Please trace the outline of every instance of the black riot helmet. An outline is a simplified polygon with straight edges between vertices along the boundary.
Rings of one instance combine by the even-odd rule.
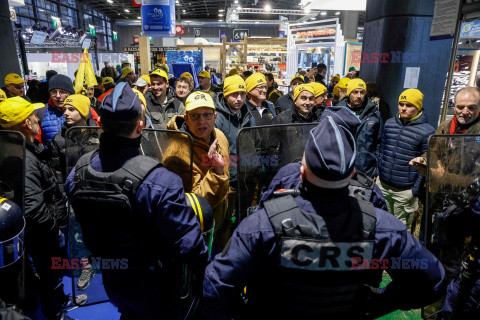
[[[207,233],[214,229],[214,225],[213,210],[211,206],[208,201],[204,197],[194,193],[186,193],[187,204],[192,207],[192,208],[200,223],[201,227],[201,233]]]
[[[24,250],[24,238],[25,220],[21,208],[14,202],[5,198],[0,198],[0,269],[11,265],[17,261],[23,256]]]

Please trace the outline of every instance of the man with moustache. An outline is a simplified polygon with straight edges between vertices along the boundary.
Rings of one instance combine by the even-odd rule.
[[[176,82],[175,87],[175,91],[176,99],[183,103],[184,104],[187,97],[191,92],[193,88],[193,87],[190,80],[186,77],[180,77]]]
[[[348,82],[347,87],[347,95],[339,101],[339,106],[345,106],[351,109],[362,122],[358,127],[355,136],[357,151],[357,156],[355,160],[355,169],[366,174],[371,177],[375,176],[375,172],[378,156],[380,139],[383,128],[383,122],[377,106],[366,95],[366,85],[364,81],[360,79],[353,79]]]
[[[319,120],[319,118],[314,107],[315,105],[315,89],[309,84],[301,84],[296,87],[293,95],[294,101],[294,105],[290,109],[285,111],[281,113],[272,120],[272,125],[277,124],[304,123],[308,123],[315,122]]]

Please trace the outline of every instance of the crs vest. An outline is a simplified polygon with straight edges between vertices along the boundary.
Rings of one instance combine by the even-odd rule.
[[[348,187],[349,191],[349,195],[354,197],[360,200],[371,202],[373,197],[374,187],[375,183],[374,180],[367,175],[361,172],[357,171],[354,177],[352,178]]]
[[[151,266],[158,261],[158,255],[154,252],[159,252],[158,248],[152,248],[151,235],[148,229],[152,224],[148,216],[142,215],[140,210],[136,210],[135,195],[144,178],[153,170],[163,164],[150,157],[140,155],[131,159],[121,168],[113,172],[98,172],[92,168],[91,161],[98,151],[96,150],[83,155],[78,161],[75,168],[75,184],[70,201],[75,213],[75,218],[82,228],[84,243],[93,256],[105,259],[128,259],[128,269],[138,267],[142,268]]]
[[[353,259],[372,259],[374,246],[376,219],[375,210],[370,203],[349,197],[352,209],[362,215],[363,230],[359,230],[359,238],[349,242],[334,242],[330,238],[325,221],[320,215],[303,211],[294,200],[292,196],[287,195],[265,202],[264,207],[275,232],[280,249],[279,264],[275,276],[276,281],[274,294],[274,300],[280,308],[276,318],[283,319],[346,319],[350,316],[360,314],[362,296],[365,284],[369,282],[372,272],[368,270],[358,270],[352,267]],[[249,296],[249,302],[255,298]]]

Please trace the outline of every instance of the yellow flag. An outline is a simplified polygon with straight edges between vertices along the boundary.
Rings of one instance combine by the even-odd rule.
[[[97,85],[98,84],[95,76],[91,62],[89,58],[88,51],[85,47],[77,72],[75,79],[75,84],[74,89],[77,94],[81,94],[85,90],[86,93],[86,88]]]

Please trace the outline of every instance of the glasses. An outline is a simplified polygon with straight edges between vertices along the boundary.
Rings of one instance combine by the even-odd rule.
[[[196,121],[200,120],[200,118],[202,115],[205,120],[209,120],[213,119],[214,114],[213,112],[209,112],[207,113],[190,113],[189,112],[188,117],[190,117],[192,121]]]
[[[63,97],[66,97],[70,95],[70,93],[66,91],[62,90],[51,90],[50,93],[51,96],[55,96],[59,95]]]

